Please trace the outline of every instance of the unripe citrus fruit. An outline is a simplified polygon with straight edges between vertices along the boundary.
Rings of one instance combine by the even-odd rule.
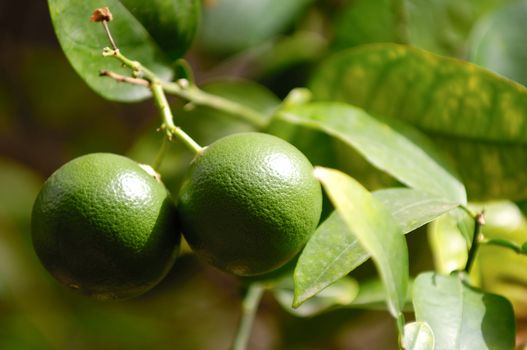
[[[42,263],[56,279],[68,286],[88,295],[103,299],[127,298],[141,294],[159,282],[173,265],[180,241],[174,203],[164,186],[136,162],[123,156],[104,153],[94,153],[74,159],[55,171],[45,183],[34,204],[32,215],[32,236],[34,248]]]
[[[322,197],[320,185],[313,175],[312,165],[302,153],[289,143],[272,135],[257,133],[241,133],[225,137],[208,146],[193,161],[179,194],[178,208],[183,234],[195,252],[217,267],[240,276],[257,275],[272,271],[284,265],[297,254],[316,228],[321,214]]]

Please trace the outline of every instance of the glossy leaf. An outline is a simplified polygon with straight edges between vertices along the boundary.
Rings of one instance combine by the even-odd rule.
[[[407,188],[393,188],[373,192],[374,197],[381,202],[390,212],[395,219],[401,226],[403,232],[410,232],[430,222],[445,213],[456,207],[456,203],[447,201],[425,192]]]
[[[395,129],[395,121],[390,125],[377,120],[362,110],[345,104],[337,103],[314,103],[291,107],[277,116],[292,123],[306,125],[338,138],[357,150],[365,158],[376,167],[385,171],[400,181],[409,186],[461,204],[466,201],[465,192],[463,185],[426,152],[421,149],[421,143],[417,144]]]
[[[200,46],[209,51],[224,54],[230,54],[262,43],[286,29],[292,22],[312,0],[291,0],[287,1],[275,0],[223,0],[211,2],[204,7],[203,21],[199,36]]]
[[[141,0],[119,0],[135,18],[144,26],[154,40],[167,56],[172,60],[179,58],[184,54],[191,45],[197,30],[201,14],[201,0],[156,0],[145,2]]]
[[[339,213],[335,211],[319,226],[300,255],[295,272],[295,305],[300,304],[358,267],[370,257],[368,253],[360,244],[357,238],[342,219]],[[402,229],[403,233],[407,233],[423,225],[456,206],[425,193],[410,189],[399,188],[376,191],[372,193],[376,199],[382,202]]]
[[[319,69],[311,83],[312,90],[317,99],[346,101],[360,107],[375,115],[399,118],[415,126],[430,137],[440,148],[449,153],[454,161],[471,198],[507,197],[517,199],[527,197],[527,173],[517,170],[517,165],[527,163],[527,135],[527,92],[526,88],[474,65],[453,59],[434,55],[418,49],[390,44],[377,44],[340,52],[327,60]]]
[[[358,0],[347,3],[341,11],[337,14],[334,27],[335,37],[335,46],[339,49],[370,43],[381,42],[396,42],[404,38],[413,46],[418,47],[442,54],[456,56],[461,56],[465,54],[467,40],[471,29],[478,18],[505,0],[413,0],[399,1],[377,0]],[[399,32],[400,38],[396,37]]]
[[[114,38],[121,51],[130,58],[139,61],[157,74],[163,79],[170,79],[172,75],[171,70],[165,57],[144,26],[127,9],[121,1],[115,0],[102,1],[98,0],[81,1],[67,0],[48,0],[51,17],[55,31],[62,49],[75,70],[90,87],[105,98],[120,101],[137,101],[147,97],[151,94],[145,87],[135,86],[116,82],[111,79],[99,77],[99,72],[105,69],[129,76],[131,72],[125,68],[115,59],[101,56],[103,48],[110,46],[102,25],[90,21],[90,16],[96,8],[107,6],[111,9],[114,18],[109,24]]]
[[[445,274],[458,270],[462,270],[466,264],[467,258],[467,254],[470,242],[460,231],[458,218],[456,214],[447,213],[436,220],[428,227],[428,236],[433,257],[436,271]]]
[[[404,349],[409,350],[435,350],[435,339],[432,330],[429,325],[425,322],[421,322],[417,321],[405,325],[404,330],[404,334],[403,341]]]
[[[369,189],[378,189],[400,185],[400,183],[388,174],[376,168],[372,165],[358,152],[349,145],[339,139],[332,136],[318,129],[301,124],[296,121],[284,119],[278,114],[272,118],[269,125],[264,131],[286,140],[297,148],[308,157],[312,164],[332,168],[338,169],[350,174],[356,179]]]
[[[471,61],[519,82],[527,86],[527,68],[525,64],[527,60],[527,44],[524,39],[524,32],[519,28],[523,28],[527,20],[527,0],[516,1],[501,9],[492,13],[489,17],[478,23],[471,40],[470,57]]]
[[[300,256],[294,273],[295,283],[295,292],[293,304],[296,307],[321,291],[325,288],[346,275],[367,260],[370,256],[367,252],[360,244],[357,238],[347,226],[339,213],[335,211],[320,225],[307,244]]]
[[[344,277],[327,287],[314,297],[310,299],[297,308],[291,307],[294,295],[294,288],[292,279],[288,279],[272,289],[274,295],[276,299],[282,306],[285,310],[294,315],[303,317],[312,316],[328,310],[332,308],[344,306],[353,301],[359,291],[359,285],[355,280],[349,277]]]
[[[369,192],[353,179],[340,171],[332,169],[317,167],[315,173],[350,231],[354,233],[364,248],[372,257],[382,279],[387,292],[387,302],[389,310],[394,317],[399,318],[404,305],[408,284],[408,252],[405,239],[398,225],[384,206],[373,197]]]
[[[419,275],[416,279],[413,289],[413,298],[416,320],[428,323],[434,333],[436,342],[435,349],[440,350],[475,349],[509,350],[514,348],[515,340],[515,319],[511,304],[504,298],[500,296],[486,293],[465,284],[459,275],[445,276],[430,272]]]

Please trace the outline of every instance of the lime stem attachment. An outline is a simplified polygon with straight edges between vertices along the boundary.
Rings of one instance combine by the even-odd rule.
[[[164,92],[161,86],[157,81],[150,82],[150,88],[157,106],[161,113],[163,122],[160,128],[167,133],[166,134],[170,141],[174,135],[190,150],[197,155],[202,152],[203,148],[196,142],[185,132],[179,127],[174,124],[172,112],[169,105]]]
[[[195,84],[186,79],[179,79],[174,82],[167,82],[160,79],[155,73],[143,66],[140,62],[132,60],[123,55],[119,49],[114,49],[107,47],[103,49],[103,55],[107,57],[113,57],[119,60],[125,66],[131,69],[133,78],[129,79],[115,79],[118,75],[110,71],[104,71],[102,75],[107,76],[116,80],[139,85],[144,85],[144,80],[158,83],[166,93],[180,97],[194,104],[213,108],[233,115],[248,122],[257,127],[262,128],[266,126],[268,118],[259,112],[246,106],[219,96],[208,93],[202,90]]]

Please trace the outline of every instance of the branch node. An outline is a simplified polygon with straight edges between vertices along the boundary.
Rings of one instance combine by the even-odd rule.
[[[118,49],[113,49],[109,47],[105,47],[104,49],[103,47],[102,55],[106,57],[114,56],[118,56],[117,55],[119,51]]]
[[[176,83],[179,87],[183,89],[187,89],[190,85],[190,84],[189,80],[183,78],[176,80]]]

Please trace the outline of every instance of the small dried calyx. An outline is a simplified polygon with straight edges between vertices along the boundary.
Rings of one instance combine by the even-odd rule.
[[[100,22],[104,21],[108,22],[112,20],[113,16],[108,7],[103,7],[95,10],[90,18],[91,22]]]

